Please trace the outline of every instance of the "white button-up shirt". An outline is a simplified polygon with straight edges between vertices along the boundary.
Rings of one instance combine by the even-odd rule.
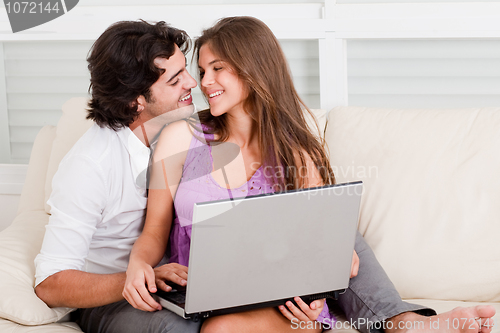
[[[150,149],[144,145],[128,127],[115,131],[94,125],[82,137],[62,160],[52,182],[52,193],[48,202],[51,207],[51,214],[40,254],[35,258],[36,272],[36,286],[49,276],[63,270],[74,269],[93,273],[106,274],[126,271],[132,246],[142,231],[147,200],[146,193],[146,174],[150,153]]]

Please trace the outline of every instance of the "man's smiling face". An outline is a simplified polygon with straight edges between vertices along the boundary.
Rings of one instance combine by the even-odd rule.
[[[186,69],[186,60],[184,55],[180,50],[178,46],[174,46],[176,47],[175,53],[168,59],[162,58],[156,58],[154,62],[157,67],[166,70],[155,83],[150,87],[150,97],[148,102],[142,95],[138,100],[144,107],[142,114],[143,122],[161,115],[167,112],[175,110],[192,104],[191,89],[196,87],[196,82]]]

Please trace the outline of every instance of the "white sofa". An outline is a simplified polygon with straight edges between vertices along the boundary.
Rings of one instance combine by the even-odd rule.
[[[337,107],[330,112],[326,135],[332,162],[338,182],[361,180],[365,183],[359,228],[404,299],[432,307],[440,313],[461,305],[492,304],[500,311],[500,178],[497,173],[500,169],[500,108],[446,110],[442,109],[414,110],[377,109],[350,107]],[[75,324],[67,321],[70,308],[49,309],[34,293],[34,259],[40,248],[49,214],[45,203],[51,191],[51,180],[62,157],[91,124],[85,117],[85,99],[69,100],[63,107],[63,115],[57,127],[47,126],[42,129],[35,142],[17,216],[12,225],[0,233],[0,332],[73,332],[80,330]],[[327,112],[315,110],[318,119],[324,128]],[[338,332],[356,332],[343,326]],[[500,332],[498,324],[492,332]]]

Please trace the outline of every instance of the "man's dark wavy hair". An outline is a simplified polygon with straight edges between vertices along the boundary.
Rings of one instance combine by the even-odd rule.
[[[102,127],[106,126],[114,130],[130,125],[138,117],[136,99],[142,94],[149,103],[151,97],[150,88],[166,70],[155,67],[154,60],[158,57],[169,59],[175,51],[176,44],[185,55],[190,49],[190,39],[186,32],[172,27],[162,21],[155,24],[152,24],[142,21],[121,21],[110,26],[94,43],[87,58],[89,71],[91,75],[89,91],[92,95],[89,105],[87,118],[92,120]]]

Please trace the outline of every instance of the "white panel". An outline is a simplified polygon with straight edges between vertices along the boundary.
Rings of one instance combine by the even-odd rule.
[[[452,77],[370,77],[366,78],[361,77],[357,78],[349,78],[350,87],[349,93],[353,95],[360,94],[389,94],[393,95],[404,94],[427,95],[454,95],[465,95],[469,94],[474,95],[491,95],[500,94],[500,78],[487,77],[489,78],[473,77],[462,78]]]
[[[0,165],[0,194],[4,195],[21,194],[22,188],[26,177],[27,169],[27,165],[1,164]]]
[[[32,41],[30,42],[6,43],[5,56],[7,60],[18,60],[22,59],[37,60],[45,59],[52,60],[65,60],[69,59],[78,60],[85,59],[89,50],[94,42],[92,41],[64,41],[64,45],[59,41]]]
[[[348,104],[347,83],[346,47],[346,41],[341,39],[337,39],[335,33],[327,33],[325,39],[320,40],[319,48],[320,52],[320,66],[321,100],[321,108],[328,110],[336,106],[343,106]]]
[[[278,4],[301,3],[315,3],[324,2],[321,0],[271,0],[273,1],[265,0],[192,0],[80,0],[77,6],[96,6],[103,5],[107,6],[111,5],[120,6],[118,5],[127,6],[150,5],[203,5],[210,4],[214,5],[219,4],[266,4],[271,3]]]
[[[26,110],[27,109],[31,109],[38,110],[36,109],[47,110],[56,110],[61,109],[62,105],[68,100],[73,97],[84,97],[88,95],[84,92],[78,94],[36,94],[34,93],[29,95],[29,98],[27,98],[26,94],[20,93],[13,93],[9,94],[8,107],[10,111],[18,109]]]
[[[434,0],[337,0],[338,5],[339,4],[358,4],[379,3],[434,3],[438,1]],[[471,2],[471,0],[439,0],[439,2],[449,3],[466,2]],[[480,2],[500,2],[500,0],[480,0]]]
[[[43,126],[18,126],[20,127],[15,127],[11,133],[11,142],[14,143],[33,143],[38,133],[42,127]]]
[[[11,151],[9,135],[8,114],[8,106],[6,89],[5,74],[4,47],[3,43],[0,43],[0,163],[11,163]]]
[[[388,95],[373,94],[369,95],[349,95],[349,105],[352,106],[376,107],[393,108],[465,108],[488,107],[498,107],[500,104],[500,95],[403,95]]]
[[[318,59],[319,52],[317,46],[317,42],[308,40],[280,40],[280,44],[284,53],[289,61],[297,59]]]
[[[326,7],[327,30],[336,32],[338,38],[462,38],[500,38],[500,2],[482,2],[452,3],[434,2],[432,3],[389,3],[367,4],[339,4]]]
[[[86,57],[92,42],[88,41],[80,42],[53,42],[5,42],[6,89],[8,97],[8,112],[12,162],[27,163],[29,158],[33,141],[40,129],[46,125],[56,125],[61,114],[61,107],[70,98],[80,96],[87,96],[87,91],[89,87],[89,76],[87,68]]]
[[[309,94],[305,95],[302,95],[300,96],[303,101],[309,108],[313,109],[317,109],[322,108],[320,101],[320,94]]]
[[[7,76],[26,77],[34,76],[53,77],[55,76],[60,77],[85,77],[88,81],[90,77],[87,68],[82,63],[82,58],[76,59],[54,59],[58,55],[54,54],[54,58],[50,59],[44,59],[37,57],[37,59],[24,59],[6,60],[6,64]],[[58,68],[58,71],[54,71],[53,68]],[[66,48],[70,48],[72,46],[67,45]]]
[[[500,40],[440,40],[436,41],[430,40],[366,40],[362,41],[348,41],[349,48],[348,51],[349,59],[363,59],[367,58],[390,59],[419,59],[423,58],[438,59],[462,59],[466,58],[489,59],[496,59],[500,58]]]
[[[71,94],[80,94],[88,90],[89,84],[88,78],[84,76],[80,77],[67,76],[59,77],[32,77],[28,76],[26,77],[7,77],[7,93],[22,93],[26,94],[37,93],[51,93],[58,94],[56,93]]]
[[[14,34],[10,33],[10,25],[5,11],[0,11],[0,40],[94,40],[112,23],[123,20],[136,20],[140,18],[153,21],[165,20],[174,26],[184,29],[192,36],[198,36],[203,29],[210,26],[221,17],[246,15],[256,17],[266,22],[279,38],[294,39],[301,38],[317,38],[324,35],[324,23],[321,19],[322,15],[322,3],[296,4],[266,4],[253,5],[236,4],[218,5],[200,5],[196,6],[182,5],[156,6],[77,6],[66,14],[54,20],[28,30]]]
[[[500,105],[500,41],[494,40],[416,40],[410,41],[406,40],[365,40],[361,41],[351,40],[348,44],[348,69],[349,105],[387,107],[483,107]]]
[[[11,127],[26,126],[35,126],[42,127],[46,125],[57,124],[62,114],[62,110],[60,108],[56,110],[43,110],[39,109],[35,110],[13,110],[9,112],[9,123]]]
[[[379,77],[383,76],[396,77],[461,77],[500,77],[500,58],[494,59],[468,59],[392,59],[385,58],[373,59],[356,59],[350,58],[349,61],[350,66],[349,71],[349,77]]]
[[[17,214],[18,205],[23,185],[25,181],[27,170],[27,165],[0,164],[0,231],[11,224]]]
[[[21,163],[28,163],[29,161],[29,157],[31,153],[33,145],[33,143],[32,142],[24,143],[19,143],[13,142],[12,144],[11,142],[12,150],[12,155],[11,162],[20,164]],[[39,131],[42,128],[38,128]]]

